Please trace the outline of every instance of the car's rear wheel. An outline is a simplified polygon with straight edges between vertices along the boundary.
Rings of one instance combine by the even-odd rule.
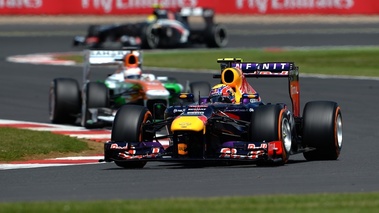
[[[198,81],[196,82],[191,82],[189,86],[190,88],[190,94],[191,92],[194,96],[194,101],[197,102],[199,101],[199,97],[208,97],[211,89],[209,82],[203,81]]]
[[[281,160],[276,164],[283,165],[288,161],[291,150],[292,142],[292,135],[291,131],[290,118],[286,110],[280,105],[264,105],[255,109],[251,117],[250,140],[256,142],[260,142],[267,141],[265,142],[276,141],[281,141],[283,151],[280,156],[275,157]]]
[[[226,27],[220,24],[216,24],[212,26],[206,34],[206,43],[207,47],[214,48],[221,48],[226,46],[228,42],[228,36],[227,32]]]
[[[117,142],[117,141],[134,142],[141,142],[145,140],[151,138],[146,138],[142,129],[142,125],[146,123],[152,122],[152,115],[150,111],[146,107],[137,105],[124,105],[118,110],[113,124],[111,136],[111,140]],[[115,161],[115,164],[121,167],[126,168],[142,168],[146,165],[146,161],[130,161],[132,162],[124,161]]]
[[[141,38],[142,42],[141,46],[145,49],[154,49],[158,47],[160,40],[159,35],[157,30],[153,28],[153,24],[148,24],[150,25],[146,25],[143,29]]]
[[[98,25],[90,25],[88,28],[87,32],[87,36],[91,37],[94,36],[98,36],[99,34],[99,30],[100,26]]]
[[[93,115],[89,112],[91,108],[104,108],[109,106],[109,94],[108,89],[104,83],[96,82],[89,82],[86,86],[86,98],[85,102],[84,111],[82,115],[82,125],[86,128],[98,128],[102,127],[99,123],[93,122],[91,116]]]
[[[79,86],[78,82],[74,79],[68,78],[57,78],[52,81],[50,85],[49,96],[49,118],[52,123],[61,124],[75,124],[76,121],[81,108],[81,99]]]
[[[303,153],[304,157],[308,160],[335,160],[339,157],[342,146],[342,116],[340,108],[337,103],[329,101],[314,101],[312,102],[308,102],[305,106],[303,114],[303,142],[306,146],[311,148],[315,148],[315,150]]]

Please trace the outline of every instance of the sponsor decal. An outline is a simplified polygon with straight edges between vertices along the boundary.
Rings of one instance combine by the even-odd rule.
[[[173,8],[190,7],[194,7],[198,4],[197,0],[142,0],[144,1],[138,0],[81,0],[81,7],[84,9],[93,9],[91,8],[103,10],[105,13],[109,13],[115,10],[138,9],[145,9],[143,8],[150,9],[154,5],[158,4],[165,8]]]
[[[291,63],[283,62],[273,62],[269,63],[232,63],[232,66],[237,68],[243,71],[252,71],[254,72],[260,70],[276,71],[280,71],[289,70],[291,67]]]
[[[188,112],[185,114],[190,115],[202,115],[205,113],[203,112]]]
[[[250,149],[248,150],[253,149],[267,149],[268,147],[269,146],[265,143],[261,143],[260,146],[256,146],[255,144],[248,144],[247,149]]]
[[[43,3],[43,0],[0,0],[0,8],[6,8],[10,9],[14,8],[18,9],[27,8],[31,9],[38,8],[42,7]]]
[[[133,15],[151,14],[153,5],[159,5],[163,8],[167,9],[190,8],[199,8],[201,7],[214,9],[216,14],[289,14],[287,13],[301,14],[378,14],[379,10],[379,1],[375,0],[367,0],[363,1],[351,0],[223,0],[221,5],[218,0],[66,0],[62,1],[52,0],[0,0],[0,14],[42,15],[70,15],[74,14],[81,15],[99,15],[103,14],[124,15]],[[206,14],[211,11],[204,10],[204,16],[213,14]],[[196,10],[191,14],[196,15],[201,14]]]
[[[256,10],[260,13],[266,13],[269,9],[276,10],[302,9],[314,10],[317,9],[351,9],[355,4],[354,0],[236,0],[235,3],[237,9],[252,9]]]
[[[299,94],[298,88],[295,86],[291,86],[291,95],[294,95]]]
[[[190,122],[181,122],[177,124],[182,128],[187,128],[187,127],[192,125],[192,123]]]
[[[110,149],[126,150],[130,149],[128,148],[128,144],[127,144],[124,146],[120,146],[117,144],[111,144]]]
[[[178,146],[178,154],[181,155],[187,155],[188,153],[187,149],[187,145],[184,143],[179,143]]]

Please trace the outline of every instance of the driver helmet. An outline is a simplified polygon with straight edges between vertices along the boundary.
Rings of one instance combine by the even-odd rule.
[[[142,74],[141,68],[139,67],[131,67],[127,68],[127,66],[124,71],[124,78],[127,79],[140,79]]]
[[[226,103],[235,103],[235,93],[233,89],[229,86],[224,84],[218,84],[214,86],[213,86],[210,92],[209,97],[210,102],[213,103],[219,102]]]
[[[148,23],[155,22],[157,20],[157,16],[153,14],[149,14],[151,15],[148,15],[147,20]]]
[[[127,79],[140,79],[142,74],[142,71],[139,65],[138,57],[135,55],[131,53],[132,54],[127,54],[124,58],[124,78]]]

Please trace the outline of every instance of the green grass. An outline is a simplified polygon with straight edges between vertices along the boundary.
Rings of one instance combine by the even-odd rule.
[[[76,202],[46,202],[24,203],[0,203],[0,209],[4,212],[29,212],[48,213],[52,212],[56,213],[61,212],[80,213],[89,212],[93,213],[102,212],[120,212],[147,213],[151,212],[158,213],[179,213],[215,212],[220,213],[257,212],[280,212],[303,213],[317,212],[338,213],[338,212],[345,213],[366,212],[364,213],[377,212],[379,209],[379,193],[353,193],[351,194],[330,194],[298,195],[256,196],[234,197],[202,198],[182,198],[162,199],[140,200],[124,200],[102,201]]]
[[[41,156],[53,154],[66,153],[79,153],[86,150],[90,149],[87,143],[68,136],[54,134],[50,132],[26,130],[22,129],[10,128],[5,127],[0,129],[0,133],[1,137],[0,144],[0,162],[5,162],[21,160],[33,158],[33,156]]]
[[[359,76],[368,76],[375,77],[379,76],[377,62],[379,54],[379,48],[367,47],[365,48],[337,49],[295,49],[273,50],[251,49],[218,49],[196,50],[172,50],[144,52],[144,61],[143,63],[145,67],[158,67],[188,69],[211,70],[219,70],[219,66],[216,62],[217,58],[234,57],[238,57],[242,58],[246,61],[258,62],[277,61],[291,61],[298,65],[301,73],[314,74],[344,75]],[[59,56],[59,59],[70,59],[80,63],[84,61],[82,55]]]

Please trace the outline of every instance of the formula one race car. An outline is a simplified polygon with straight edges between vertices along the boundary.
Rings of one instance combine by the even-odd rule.
[[[261,165],[284,165],[288,160],[290,155],[302,153],[307,160],[336,160],[339,156],[342,144],[342,116],[340,107],[337,103],[330,101],[314,101],[306,103],[302,117],[300,113],[300,102],[299,71],[293,62],[270,62],[264,63],[244,62],[240,59],[218,59],[222,69],[221,75],[215,75],[216,78],[221,78],[221,83],[233,89],[227,93],[234,93],[234,102],[221,100],[228,100],[217,96],[199,97],[197,102],[187,105],[177,105],[168,107],[165,112],[165,120],[156,122],[147,108],[140,106],[124,106],[117,112],[112,130],[111,141],[104,144],[104,161],[109,162],[114,161],[116,165],[125,168],[142,168],[149,161],[196,162],[249,162]],[[292,104],[292,110],[285,103],[264,103],[260,98],[258,93],[250,93],[251,87],[247,81],[249,77],[259,78],[264,77],[273,77],[288,78],[289,94]],[[182,99],[193,99],[194,94],[181,94]],[[166,147],[162,141],[166,140],[170,141]],[[216,98],[220,101],[212,101]]]
[[[165,48],[172,48],[183,47],[195,44],[206,44],[207,47],[225,47],[228,42],[228,38],[226,29],[223,25],[214,23],[214,12],[212,9],[198,8],[183,8],[179,11],[172,11],[163,9],[155,8],[152,15],[150,15],[146,21],[137,23],[116,24],[106,25],[93,25],[89,27],[86,36],[78,36],[74,37],[73,46],[84,45],[88,48],[94,49],[105,48],[119,48],[125,46],[136,46],[144,49]],[[189,17],[198,16],[203,18],[205,24],[190,24]]]
[[[56,78],[51,82],[49,98],[49,107],[50,119],[52,123],[64,124],[73,124],[80,122],[83,127],[90,128],[98,128],[112,125],[117,110],[123,105],[128,104],[134,104],[146,107],[152,112],[156,118],[163,118],[165,106],[174,103],[179,95],[183,91],[183,86],[176,81],[176,79],[163,76],[156,77],[155,75],[148,73],[142,73],[142,52],[136,49],[131,48],[126,50],[96,50],[86,51],[85,56],[85,61],[83,73],[83,82],[82,91],[80,91],[79,84],[75,79],[67,78]],[[112,65],[118,65],[116,72],[108,76],[105,80],[93,82],[90,81],[90,76],[91,66],[96,65]]]

